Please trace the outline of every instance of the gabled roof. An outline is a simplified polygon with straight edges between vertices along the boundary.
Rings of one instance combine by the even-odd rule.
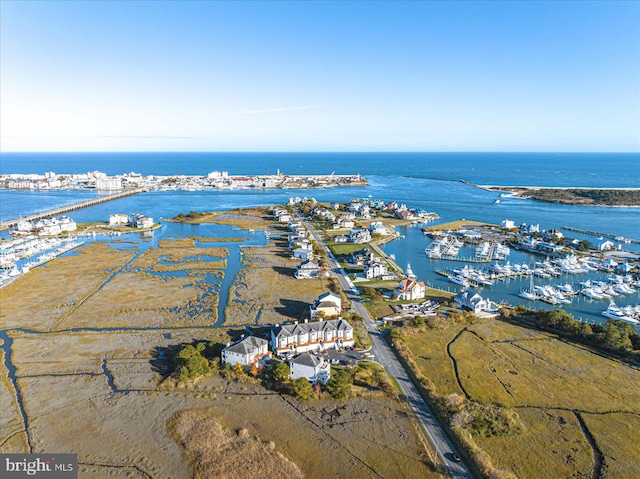
[[[308,352],[297,355],[290,360],[290,364],[295,364],[307,366],[315,368],[323,363],[323,359],[319,357]]]
[[[319,269],[319,267],[318,263],[312,260],[307,260],[303,262],[297,267],[298,270],[305,269]]]
[[[258,350],[261,346],[268,345],[268,341],[254,336],[249,336],[241,340],[228,347],[224,348],[224,351],[229,351],[245,355],[250,354]]]
[[[423,282],[417,282],[414,280],[410,278],[406,278],[400,281],[398,289],[401,291],[410,291],[414,289],[415,287],[419,286],[424,288],[424,286],[425,286]]]
[[[345,320],[342,319],[338,320],[333,320],[299,324],[283,325],[273,331],[273,335],[277,338],[282,337],[288,337],[293,335],[297,335],[301,333],[308,333],[313,331],[317,332],[325,330],[346,330],[353,329],[351,325]]]

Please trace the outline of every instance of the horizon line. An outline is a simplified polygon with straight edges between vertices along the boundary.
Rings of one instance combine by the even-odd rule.
[[[556,150],[444,150],[325,150],[321,151],[315,150],[197,150],[178,150],[174,151],[158,150],[149,150],[145,151],[137,150],[80,151],[35,151],[22,150],[18,151],[0,151],[0,155],[5,154],[118,154],[124,153],[129,154],[466,154],[477,154],[481,153],[500,154],[620,154],[640,154],[640,151],[616,150],[601,151],[585,150],[560,151]]]

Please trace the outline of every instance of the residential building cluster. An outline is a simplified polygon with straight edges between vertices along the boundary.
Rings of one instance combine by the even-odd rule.
[[[77,225],[75,221],[66,216],[59,216],[61,217],[44,218],[34,221],[19,221],[14,232],[19,235],[28,235],[33,234],[47,236],[54,236],[66,232],[70,233],[77,231]]]
[[[149,189],[170,190],[183,190],[222,189],[226,190],[241,189],[296,188],[322,188],[335,186],[366,185],[368,181],[360,175],[285,175],[279,172],[275,175],[262,175],[240,176],[229,175],[228,172],[214,171],[205,176],[174,175],[170,176],[143,175],[134,172],[110,176],[103,172],[95,171],[81,174],[57,174],[51,171],[44,174],[12,174],[0,175],[0,187],[11,189],[46,190],[67,189],[92,189],[114,191],[130,188],[145,187]]]
[[[149,228],[153,227],[154,223],[153,218],[137,213],[131,215],[123,214],[111,214],[109,218],[109,226],[129,226],[137,228]]]
[[[336,349],[353,348],[355,343],[353,328],[347,321],[341,318],[324,320],[325,316],[338,316],[341,311],[341,301],[339,296],[327,292],[316,299],[311,308],[311,316],[319,318],[318,322],[306,320],[301,324],[297,321],[292,324],[278,325],[271,329],[269,340],[253,336],[243,337],[238,341],[225,347],[221,354],[222,363],[233,366],[238,363],[245,367],[257,366],[266,359],[270,358],[272,353],[289,362],[291,379],[306,377],[312,383],[325,383],[330,377],[330,363],[322,353],[328,349]]]

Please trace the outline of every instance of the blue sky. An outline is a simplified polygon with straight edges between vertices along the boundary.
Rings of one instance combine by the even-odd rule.
[[[593,1],[405,2],[204,2],[68,2],[60,1],[22,2],[0,1],[0,150],[4,151],[640,151],[640,2]]]

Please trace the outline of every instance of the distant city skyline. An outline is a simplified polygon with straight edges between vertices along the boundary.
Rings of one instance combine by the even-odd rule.
[[[84,1],[30,2],[0,1],[0,152],[213,151],[459,151],[640,152],[640,2],[610,1],[532,2],[384,2],[222,2]]]

